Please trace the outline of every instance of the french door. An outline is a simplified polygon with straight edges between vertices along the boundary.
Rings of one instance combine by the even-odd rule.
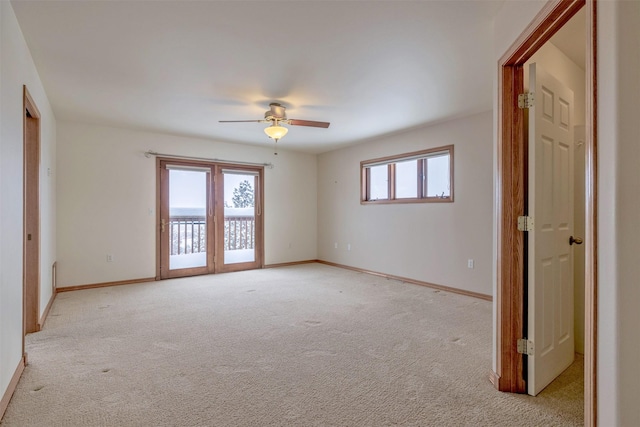
[[[162,279],[259,268],[263,265],[262,168],[160,158],[158,162],[158,210],[159,214],[158,233],[158,277]]]

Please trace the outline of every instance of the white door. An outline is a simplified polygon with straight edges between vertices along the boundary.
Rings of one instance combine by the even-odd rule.
[[[573,291],[573,261],[570,240],[573,230],[573,91],[535,64],[529,65],[529,90],[534,92],[535,106],[529,109],[529,214],[533,219],[534,231],[528,233],[528,340],[533,341],[533,356],[528,356],[527,367],[527,392],[535,396],[573,363],[574,358]]]

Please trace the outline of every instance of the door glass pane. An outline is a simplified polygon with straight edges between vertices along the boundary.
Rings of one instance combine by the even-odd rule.
[[[384,165],[373,166],[369,168],[369,178],[370,182],[369,195],[369,200],[373,200],[388,199],[388,165],[384,164]]]
[[[427,158],[427,197],[450,197],[450,158],[449,154]]]
[[[249,262],[255,262],[255,203],[256,175],[243,173],[224,173],[223,177],[224,181],[224,263],[229,264]]]
[[[172,168],[169,172],[169,240],[170,255],[169,266],[170,270],[197,267],[203,267],[207,265],[206,239],[207,173],[202,171],[176,170]]]
[[[396,163],[396,180],[395,184],[396,188],[396,198],[418,198],[418,182],[417,178],[418,160],[411,160]]]

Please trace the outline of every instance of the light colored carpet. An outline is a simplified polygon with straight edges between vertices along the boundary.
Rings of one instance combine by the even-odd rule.
[[[44,330],[27,337],[28,364],[1,426],[439,426],[582,425],[582,363],[581,358],[539,397],[496,392],[488,380],[491,363],[491,302],[317,264],[225,274],[64,293],[58,295]]]

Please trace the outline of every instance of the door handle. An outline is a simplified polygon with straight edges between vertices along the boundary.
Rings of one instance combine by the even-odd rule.
[[[569,241],[570,245],[576,244],[579,245],[583,243],[583,239],[578,237],[575,238],[572,236],[571,235]]]
[[[161,232],[164,233],[165,231],[165,220],[163,219],[161,219]]]

